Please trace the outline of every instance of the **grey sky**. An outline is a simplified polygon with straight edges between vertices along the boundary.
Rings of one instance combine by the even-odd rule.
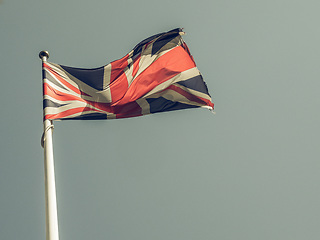
[[[89,68],[101,66],[124,55],[141,40],[154,34],[180,27],[187,33],[184,37],[207,84],[216,106],[216,116],[204,109],[193,109],[129,119],[104,121],[77,121],[55,122],[54,141],[60,239],[165,240],[270,240],[318,240],[320,236],[320,179],[319,120],[320,58],[319,1],[273,0],[165,1],[138,0],[134,1],[32,0],[3,0],[0,6],[0,70],[1,74],[0,163],[0,239],[45,239],[45,227],[43,153],[40,143],[42,129],[41,62],[38,57],[39,50],[50,51],[50,61],[69,66]]]

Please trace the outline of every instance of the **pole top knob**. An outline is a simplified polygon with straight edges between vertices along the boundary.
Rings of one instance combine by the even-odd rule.
[[[39,58],[43,60],[43,58],[44,58],[48,59],[49,57],[49,52],[47,51],[41,51],[39,54]]]

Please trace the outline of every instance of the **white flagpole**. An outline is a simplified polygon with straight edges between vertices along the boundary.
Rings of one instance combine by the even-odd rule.
[[[52,135],[53,125],[51,120],[44,120],[43,125],[43,133],[42,142],[44,150],[44,154],[45,186],[45,194],[46,216],[46,240],[59,240],[58,226],[57,207],[56,195],[55,178],[54,165],[53,150]],[[42,63],[46,62],[49,57],[49,53],[46,51],[42,51],[38,54],[42,61]],[[45,76],[43,74],[43,81]]]

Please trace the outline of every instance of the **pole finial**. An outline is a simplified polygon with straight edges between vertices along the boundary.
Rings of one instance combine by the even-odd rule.
[[[39,58],[42,60],[44,60],[44,58],[48,59],[49,57],[49,52],[47,51],[41,51],[39,54]]]

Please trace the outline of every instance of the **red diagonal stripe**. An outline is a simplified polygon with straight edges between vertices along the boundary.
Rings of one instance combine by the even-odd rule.
[[[62,101],[71,101],[78,100],[76,101],[86,102],[85,100],[80,97],[75,96],[71,94],[67,94],[59,91],[56,89],[55,89],[47,83],[45,83],[43,84],[44,90],[44,95],[47,95],[55,99]]]
[[[43,63],[43,67],[44,67],[56,77],[62,84],[76,93],[79,94],[91,97],[90,95],[82,91],[75,87],[71,84],[62,78],[59,73],[58,73],[54,70],[48,65],[45,63]]]

